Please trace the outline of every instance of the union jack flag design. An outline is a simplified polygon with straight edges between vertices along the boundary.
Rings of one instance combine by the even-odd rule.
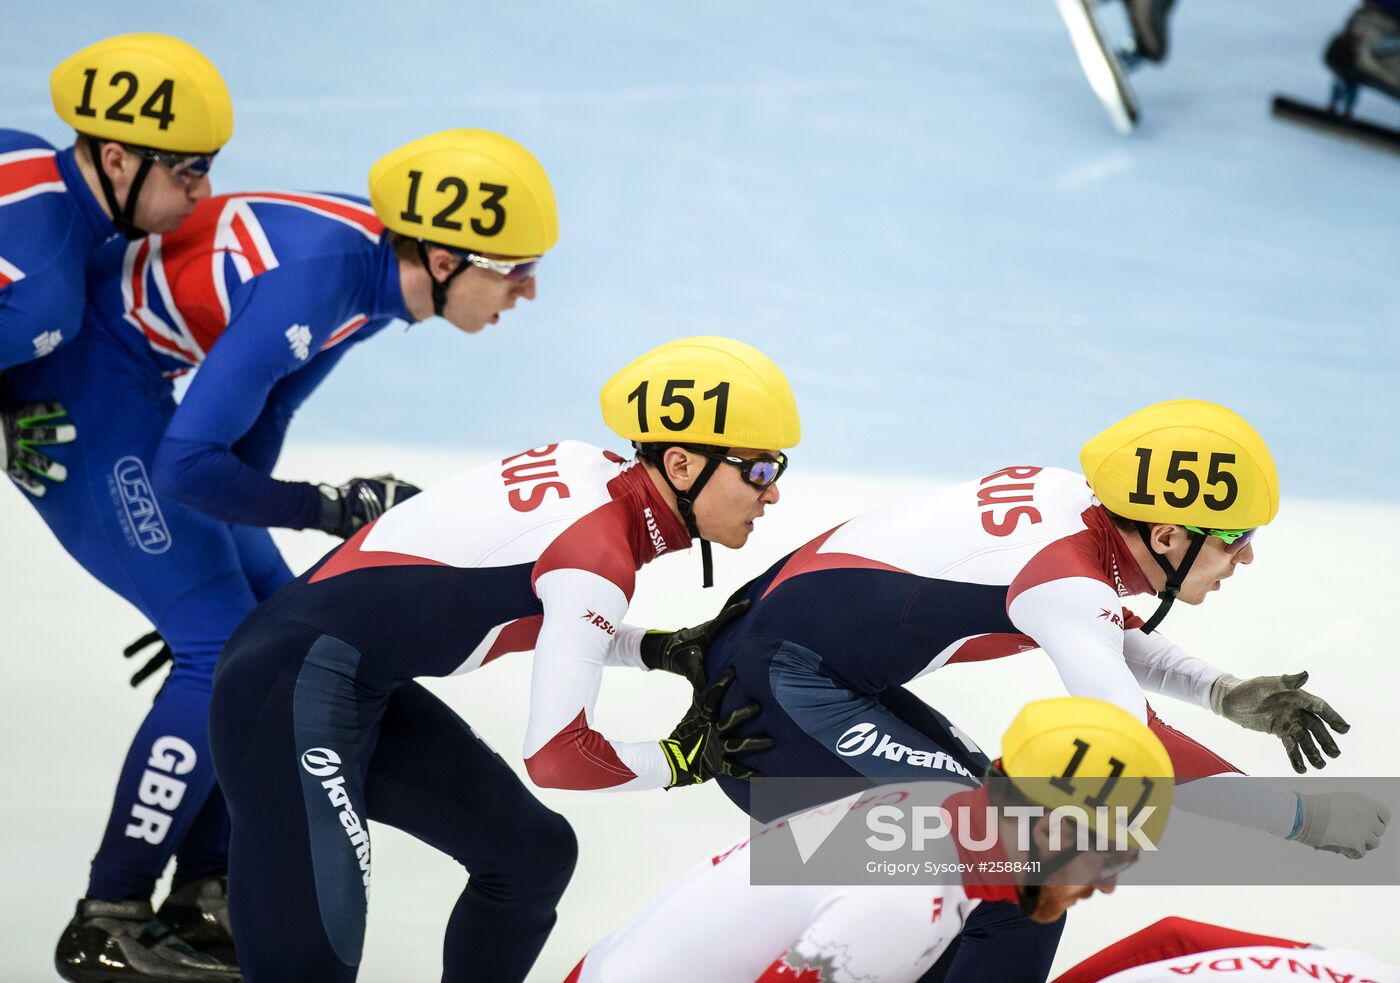
[[[24,273],[16,266],[8,261],[2,256],[0,256],[0,290],[24,278]]]
[[[199,365],[229,324],[232,297],[240,286],[281,264],[280,256],[308,237],[305,223],[337,223],[355,231],[373,245],[379,241],[383,226],[367,204],[343,195],[266,191],[217,196],[200,203],[178,231],[165,235],[153,235],[127,246],[120,275],[123,320],[142,334],[149,347],[161,358],[167,376],[180,375]],[[321,351],[342,343],[369,322],[366,313],[355,313],[335,328],[320,347]]]
[[[55,151],[50,148],[29,148],[0,154],[0,207],[20,202],[41,194],[66,192],[66,186],[59,172]]]
[[[0,153],[0,208],[21,202],[42,194],[66,192],[66,186],[59,172],[55,152],[52,148],[36,147]],[[25,277],[24,271],[13,261],[0,255],[0,291]]]

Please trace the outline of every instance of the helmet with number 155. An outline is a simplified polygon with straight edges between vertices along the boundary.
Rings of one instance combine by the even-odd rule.
[[[1128,416],[1088,441],[1081,451],[1081,465],[1095,495],[1111,512],[1128,519],[1152,523],[1172,523],[1212,529],[1247,529],[1265,525],[1276,516],[1279,505],[1279,481],[1274,461],[1262,437],[1240,416],[1223,406],[1202,400],[1182,399],[1154,404]]]
[[[1135,523],[1140,540],[1168,578],[1158,595],[1162,603],[1140,630],[1149,634],[1163,620],[1180,591],[1191,568],[1210,534],[1243,549],[1254,529],[1272,521],[1279,508],[1279,479],[1272,457],[1262,437],[1239,415],[1217,403],[1185,399],[1153,404],[1125,418],[1088,441],[1081,450],[1081,465],[1094,494],[1111,513]],[[1175,566],[1152,540],[1148,531],[1153,524],[1182,525],[1190,539],[1188,549]]]

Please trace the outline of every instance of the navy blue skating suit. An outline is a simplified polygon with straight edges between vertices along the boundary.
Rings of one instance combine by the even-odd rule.
[[[555,919],[555,906],[571,875],[576,850],[569,824],[537,801],[511,768],[416,679],[472,673],[514,653],[534,651],[523,753],[525,768],[536,785],[581,790],[659,789],[676,780],[660,742],[613,740],[595,728],[593,717],[606,666],[641,667],[641,630],[624,623],[640,568],[664,552],[689,546],[691,539],[642,466],[587,443],[565,441],[516,454],[433,486],[370,524],[251,614],[227,645],[216,678],[209,723],[218,772],[232,815],[229,898],[241,969],[248,983],[348,983],[357,976],[363,942],[373,859],[367,819],[403,830],[458,860],[471,876],[451,915],[443,945],[445,982],[524,980]]]

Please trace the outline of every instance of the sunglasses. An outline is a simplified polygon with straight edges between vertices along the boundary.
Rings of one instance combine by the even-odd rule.
[[[208,175],[217,152],[206,154],[183,154],[164,152],[153,148],[125,145],[126,149],[142,158],[165,166],[178,183],[185,186]]]
[[[466,250],[450,249],[452,253],[473,266],[499,274],[512,282],[520,282],[534,275],[537,267],[543,257],[533,257],[517,260],[501,260],[491,259]]]
[[[787,456],[779,452],[776,458],[745,459],[730,455],[700,451],[701,455],[709,460],[730,464],[738,468],[744,481],[753,487],[760,489],[765,489],[774,484],[785,470],[788,464]]]
[[[1138,862],[1141,856],[1139,851],[1133,850],[1127,852],[1109,851],[1103,852],[1104,862],[1096,878],[1096,882],[1104,882],[1116,877]]]
[[[1232,555],[1237,553],[1249,544],[1257,531],[1257,527],[1243,530],[1207,529],[1187,525],[1183,527],[1193,533],[1212,536],[1221,540],[1226,544],[1226,553]]]

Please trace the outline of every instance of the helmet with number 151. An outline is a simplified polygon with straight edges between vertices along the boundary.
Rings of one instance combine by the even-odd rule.
[[[800,421],[794,395],[781,369],[761,351],[741,341],[715,336],[683,338],[652,349],[617,372],[604,386],[599,399],[605,423],[618,436],[637,443],[690,443],[714,446],[780,449],[796,446],[800,439]]]
[[[717,336],[682,338],[651,350],[621,369],[602,387],[600,402],[604,422],[614,433],[633,442],[641,459],[651,463],[676,497],[677,508],[692,538],[701,542],[705,587],[712,585],[712,563],[709,541],[701,536],[695,514],[695,500],[722,462],[739,468],[744,481],[762,495],[778,480],[788,463],[782,449],[798,445],[801,427],[796,402],[786,377],[774,362],[757,349],[741,341]],[[708,462],[684,491],[673,483],[664,460],[667,449],[678,446],[701,455]],[[750,448],[764,453],[752,459],[738,458],[723,452],[735,448]]]

